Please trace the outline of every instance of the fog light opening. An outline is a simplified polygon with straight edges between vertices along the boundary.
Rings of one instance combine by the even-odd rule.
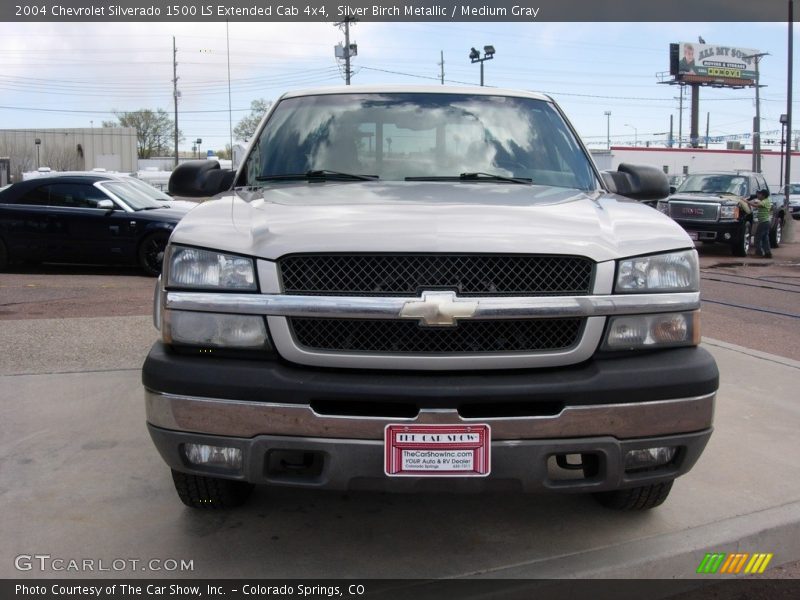
[[[591,479],[597,476],[599,472],[600,459],[598,454],[593,453],[562,453],[549,456],[547,465],[549,478],[554,481],[565,481],[586,480]]]
[[[233,471],[241,471],[243,460],[242,452],[239,448],[216,446],[201,444],[188,443],[184,445],[184,454],[189,463],[197,466],[218,468]]]
[[[729,233],[724,233],[724,235],[723,236],[726,241],[729,241],[731,238],[731,234]]]
[[[670,464],[676,456],[677,451],[677,447],[655,447],[631,450],[626,453],[625,460],[625,469],[626,473],[632,473],[656,469]]]

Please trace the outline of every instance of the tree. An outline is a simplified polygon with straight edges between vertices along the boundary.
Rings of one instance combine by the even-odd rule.
[[[247,141],[253,136],[261,120],[273,103],[262,98],[251,101],[250,114],[241,119],[235,127],[233,131],[236,139]]]
[[[102,123],[103,127],[131,127],[137,130],[137,153],[139,158],[147,158],[167,154],[174,143],[174,122],[163,109],[157,109],[155,112],[149,109],[143,109],[132,112],[123,112],[113,111],[118,122],[106,121]],[[180,130],[178,139],[181,139]]]

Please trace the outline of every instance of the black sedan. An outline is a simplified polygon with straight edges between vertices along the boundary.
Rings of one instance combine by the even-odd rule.
[[[13,184],[0,190],[0,269],[14,261],[138,265],[148,274],[155,276],[161,272],[164,250],[172,230],[187,210],[163,207],[125,182],[89,175],[39,177]]]

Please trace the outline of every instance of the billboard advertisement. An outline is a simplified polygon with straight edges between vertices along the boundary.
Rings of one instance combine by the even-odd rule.
[[[757,77],[754,54],[758,54],[758,50],[719,45],[686,42],[670,45],[670,74],[680,79],[702,80],[707,78],[720,82],[727,80],[735,80],[738,85],[744,80],[755,82]]]

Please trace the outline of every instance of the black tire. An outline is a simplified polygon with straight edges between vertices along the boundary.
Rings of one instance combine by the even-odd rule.
[[[673,484],[674,479],[667,482],[605,492],[599,492],[594,494],[595,499],[602,505],[610,509],[627,511],[652,509],[662,504],[668,496]]]
[[[769,238],[771,250],[779,247],[782,240],[783,218],[779,218],[777,222],[775,227],[771,229]]]
[[[172,470],[172,476],[176,491],[182,502],[188,507],[209,510],[222,510],[240,506],[248,499],[254,487],[251,483],[218,478],[189,474]]]
[[[752,231],[752,225],[750,221],[746,221],[743,226],[741,237],[736,240],[732,243],[732,253],[734,256],[743,257],[747,256],[750,246],[750,242]]]
[[[169,238],[169,232],[157,231],[146,236],[142,241],[139,247],[138,254],[139,264],[146,274],[155,277],[161,275],[164,254]]]
[[[3,241],[0,239],[0,271],[5,270],[8,266],[9,262],[7,249]]]

